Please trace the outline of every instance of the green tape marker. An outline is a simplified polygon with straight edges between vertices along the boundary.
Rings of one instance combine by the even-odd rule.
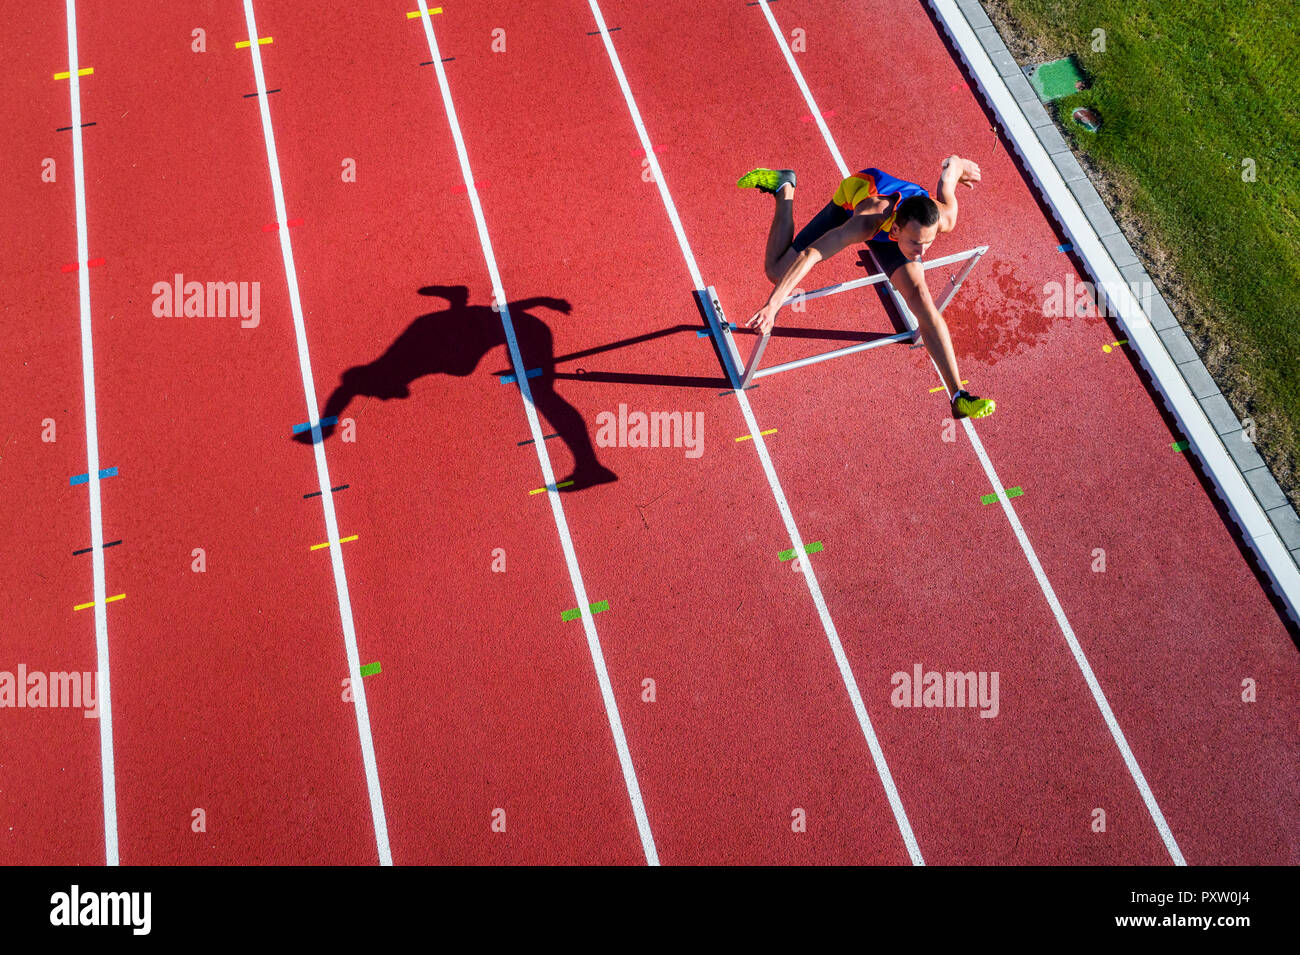
[[[1022,496],[1024,492],[1022,488],[1019,486],[1004,490],[1007,498],[1012,498]],[[998,501],[998,495],[995,493],[981,496],[981,502],[984,506]]]
[[[569,621],[580,618],[581,615],[580,608],[572,608],[562,612],[562,621]],[[590,604],[589,608],[592,614],[609,610],[609,602],[606,600]]]
[[[362,677],[370,676],[378,674],[381,672],[381,666],[380,662],[375,662],[361,666],[360,671]]]
[[[1182,452],[1188,449],[1189,442],[1185,440],[1183,441],[1174,442],[1171,446],[1174,452]]]
[[[824,543],[819,541],[804,545],[805,554],[812,554],[824,550]],[[779,561],[784,562],[793,559],[796,554],[796,549],[792,549],[783,551],[778,554]]]

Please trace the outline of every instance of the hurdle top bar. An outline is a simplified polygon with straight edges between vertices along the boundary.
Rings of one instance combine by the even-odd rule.
[[[870,276],[836,284],[808,292],[791,295],[782,302],[782,307],[798,301],[804,301],[882,282],[889,278],[882,272]],[[927,269],[965,261],[974,255],[984,255],[990,248],[986,245],[960,253],[956,253],[930,261],[923,261],[923,267]]]
[[[1040,110],[1037,98],[1014,64],[992,25],[976,0],[927,0],[1033,181],[1099,289],[1124,291],[1104,296],[1159,393],[1197,454],[1249,546],[1257,556],[1294,623],[1300,624],[1300,569],[1269,517],[1285,510],[1293,522],[1296,514],[1289,506],[1274,508],[1266,513],[1152,323],[1151,316],[1128,289],[1128,282],[1037,133],[1021,104]],[[1020,91],[1017,96],[993,61],[985,43],[1004,61],[1004,69]],[[976,33],[977,25],[990,37],[985,41]],[[1152,310],[1164,305],[1157,293]],[[1069,154],[1064,142],[1056,153]],[[1053,125],[1050,133],[1060,139]]]

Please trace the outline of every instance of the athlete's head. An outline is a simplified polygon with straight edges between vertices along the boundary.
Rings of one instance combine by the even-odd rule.
[[[889,234],[891,239],[895,240],[904,256],[911,261],[917,261],[938,235],[939,211],[937,204],[929,196],[915,195],[904,199],[898,204],[894,222]]]

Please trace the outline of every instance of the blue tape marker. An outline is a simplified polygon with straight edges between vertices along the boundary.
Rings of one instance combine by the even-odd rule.
[[[70,478],[70,485],[74,486],[82,484],[87,484],[89,481],[89,473],[84,473]],[[107,469],[102,469],[98,472],[100,479],[118,475],[118,468],[115,466]]]
[[[310,422],[293,425],[292,429],[294,434],[310,431],[312,426]],[[336,415],[320,420],[321,427],[325,427],[337,424],[338,419]]]
[[[704,337],[708,337],[711,333],[710,329],[697,330],[697,337],[703,338]],[[728,330],[733,331],[737,329],[737,326],[729,322],[724,326]]]
[[[500,376],[500,383],[504,384],[514,383],[518,380],[515,374]],[[526,371],[526,377],[532,379],[540,376],[544,373],[541,368],[537,368]]]
[[[1058,246],[1058,251],[1063,253],[1071,251],[1073,247],[1071,243],[1067,243]]]

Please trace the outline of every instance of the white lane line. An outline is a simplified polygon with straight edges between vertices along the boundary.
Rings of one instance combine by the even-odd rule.
[[[991,462],[969,418],[963,420],[969,439],[996,493],[1005,513],[1084,678],[1157,828],[1175,865],[1186,865],[1185,860],[1139,765],[1062,608]]]
[[[319,421],[319,414],[290,239],[291,229],[285,226],[278,229],[294,324],[299,362],[313,441],[315,461],[330,546],[331,562],[338,600],[377,847],[381,865],[392,865],[388,832],[356,639],[353,617],[333,501]],[[259,43],[253,42],[249,46],[257,84],[258,100],[272,183],[277,223],[288,222],[276,147],[272,128]],[[243,0],[248,36],[255,41],[258,36],[251,0]]]
[[[884,755],[865,707],[860,691],[819,586],[811,561],[804,561],[802,575],[808,587],[859,724],[868,746],[901,835],[913,865],[923,865],[924,861]],[[643,121],[618,57],[597,0],[588,1],[649,163],[695,288],[706,294],[706,286],[686,237]],[[762,435],[745,391],[735,391],[736,396],[788,535],[798,555],[805,552],[804,545],[769,455]]]
[[[1187,864],[1135,758],[1045,573],[976,433],[973,423],[967,418],[962,420],[973,447],[1013,529],[1018,541],[1113,738],[1175,865]],[[826,143],[843,177],[848,177],[850,173],[810,91],[766,0],[759,0],[759,4],[784,54],[787,63],[817,121]],[[906,304],[890,284],[889,289],[897,307],[906,309]]]
[[[473,179],[467,153],[425,0],[418,0],[423,26],[455,144],[462,174],[467,190],[499,312],[501,316],[512,364],[524,403],[530,430],[546,485],[554,488],[555,478],[531,393],[531,389],[517,342],[500,275]],[[629,797],[648,865],[659,865],[656,848],[592,614],[558,490],[548,490],[547,494],[577,602]]]
[[[75,0],[66,0],[70,95],[71,101],[78,264],[79,299],[84,401],[86,426],[96,643],[101,764],[106,865],[117,866],[119,862],[109,657],[99,461],[88,263],[88,236],[85,191]]]

